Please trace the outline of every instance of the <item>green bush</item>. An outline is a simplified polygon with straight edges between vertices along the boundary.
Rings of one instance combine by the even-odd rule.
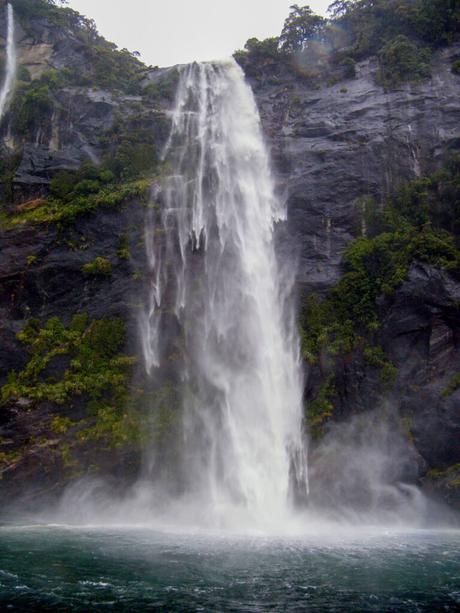
[[[124,260],[128,260],[130,256],[129,246],[129,242],[127,236],[122,234],[119,238],[118,242],[117,253],[118,258]]]
[[[129,181],[144,176],[150,176],[157,171],[159,160],[155,141],[156,135],[150,124],[146,124],[142,116],[135,116],[128,118],[118,116],[105,138],[106,153],[103,160],[103,168],[113,174],[118,181]]]
[[[98,180],[90,179],[84,179],[75,185],[74,190],[77,194],[86,195],[95,194],[100,190],[101,186]]]
[[[76,184],[78,180],[77,175],[75,172],[65,170],[63,171],[59,171],[52,179],[50,183],[50,191],[51,195],[59,199],[64,200],[73,192]]]
[[[315,398],[311,401],[307,403],[306,416],[306,420],[310,436],[314,439],[319,439],[323,433],[323,427],[333,414],[334,407],[333,398],[335,394],[334,382],[334,378],[331,374],[322,384]]]
[[[63,76],[67,84],[90,86],[123,92],[129,94],[141,94],[141,82],[145,75],[147,69],[139,60],[135,53],[130,53],[127,49],[118,50],[116,45],[107,41],[98,34],[95,22],[81,15],[68,7],[59,6],[60,3],[49,0],[13,0],[16,13],[22,26],[32,38],[37,38],[41,35],[39,18],[45,19],[51,24],[69,31],[74,39],[78,40],[79,52],[85,61],[87,68],[84,73],[67,68],[62,71],[51,70],[47,78],[53,78],[52,72],[56,78],[58,71],[60,80]],[[51,87],[58,86],[57,82],[52,82]]]
[[[30,320],[22,332],[17,335],[19,340],[28,347],[31,358],[21,373],[10,373],[8,382],[1,390],[2,402],[15,398],[25,397],[35,401],[48,400],[58,404],[63,404],[73,395],[88,394],[91,399],[99,399],[107,393],[110,397],[114,394],[124,392],[130,367],[134,361],[119,353],[124,343],[124,325],[121,320],[115,319],[89,321],[85,315],[76,315],[67,328],[58,317],[50,318],[42,328],[38,320]],[[58,356],[69,356],[71,360],[61,379],[56,380],[47,373],[47,366]]]
[[[363,351],[363,356],[366,362],[372,366],[380,370],[380,379],[383,386],[387,389],[393,387],[397,377],[397,369],[386,357],[385,353],[381,347],[375,346],[366,346]]]
[[[113,184],[102,187],[99,192],[85,196],[77,194],[73,191],[66,192],[64,198],[55,195],[38,206],[30,210],[25,210],[14,215],[6,216],[3,220],[4,227],[11,228],[27,223],[38,224],[56,223],[63,225],[74,224],[79,217],[93,213],[101,207],[118,207],[135,198],[141,203],[147,202],[152,180],[145,179],[121,184]],[[54,185],[55,190],[61,189],[65,191],[67,183],[59,179]]]
[[[451,68],[452,72],[456,74],[460,74],[460,59],[456,59],[452,64],[452,66]]]
[[[17,70],[17,79],[20,81],[26,82],[27,83],[31,81],[31,76],[30,72],[26,66],[22,65],[20,65]]]
[[[162,101],[168,101],[173,102],[179,80],[179,71],[176,69],[171,69],[167,74],[156,81],[149,84],[143,88],[143,96],[152,104],[158,104]]]
[[[279,38],[274,37],[261,40],[255,38],[251,38],[246,42],[244,50],[239,50],[234,53],[233,57],[248,75],[258,79],[266,77],[271,80],[275,77],[281,67],[285,66],[285,54],[279,52]]]
[[[344,71],[344,77],[350,79],[354,79],[356,76],[356,62],[353,58],[349,57],[345,57],[340,63]]]
[[[41,81],[35,81],[27,85],[26,89],[18,87],[14,100],[11,106],[13,116],[14,126],[16,130],[19,134],[24,135],[37,128],[45,123],[50,121],[54,106],[49,86],[45,83]]]
[[[87,263],[82,266],[82,272],[87,275],[96,276],[110,276],[112,273],[112,267],[111,262],[107,258],[101,257],[96,257],[92,262]]]
[[[302,352],[305,359],[314,364],[324,349],[333,355],[343,354],[354,350],[379,328],[380,318],[377,302],[379,297],[392,295],[398,286],[403,283],[412,262],[419,261],[459,274],[460,266],[460,254],[453,233],[448,230],[456,229],[459,221],[460,161],[454,156],[441,171],[427,178],[414,180],[398,189],[392,201],[381,209],[370,199],[362,203],[362,209],[366,219],[368,236],[359,238],[348,245],[343,258],[344,274],[339,282],[323,300],[310,295],[304,303],[300,319]],[[391,367],[387,367],[385,372],[391,380]]]
[[[35,404],[45,401],[60,406],[67,406],[75,396],[84,398],[87,406],[87,418],[80,422],[77,437],[72,443],[82,443],[92,440],[103,440],[111,447],[138,441],[140,437],[140,420],[136,411],[127,410],[129,380],[135,359],[122,353],[125,337],[124,323],[119,319],[89,320],[85,314],[77,314],[67,327],[58,317],[50,318],[42,327],[38,320],[30,320],[22,332],[16,336],[28,349],[30,358],[24,369],[20,373],[10,372],[7,383],[0,390],[1,403],[21,398],[27,398]],[[76,424],[66,417],[56,415],[51,422],[51,430],[57,435],[66,435]],[[49,367],[57,359],[61,360],[64,367],[62,374],[50,376]],[[68,448],[67,458],[71,459],[70,445],[66,444]]]
[[[430,77],[431,73],[430,62],[431,64],[431,51],[427,48],[419,48],[417,44],[405,36],[399,35],[386,44],[379,53],[381,69],[381,75],[380,79],[383,84],[387,86],[393,86],[405,81],[417,82]]]

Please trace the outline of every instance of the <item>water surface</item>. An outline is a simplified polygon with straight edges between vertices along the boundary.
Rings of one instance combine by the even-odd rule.
[[[3,525],[0,529],[0,610],[110,611],[168,610],[181,611],[458,611],[460,607],[460,533],[453,531],[436,532],[422,531],[383,531],[339,532],[306,537],[226,536],[214,534],[166,534],[143,528],[122,528]]]

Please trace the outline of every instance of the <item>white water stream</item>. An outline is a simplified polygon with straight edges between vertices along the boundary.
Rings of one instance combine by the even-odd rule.
[[[6,70],[3,84],[0,93],[0,121],[6,110],[14,84],[17,63],[15,42],[14,38],[15,34],[14,13],[11,4],[7,4],[7,34],[6,57]]]
[[[169,173],[164,190],[165,196],[159,223],[151,218],[146,231],[147,250],[152,281],[150,305],[141,322],[145,365],[152,375],[169,357],[162,347],[165,311],[173,309],[182,329],[182,431],[181,452],[187,492],[221,524],[241,520],[244,515],[257,522],[281,523],[289,516],[293,489],[307,489],[305,452],[302,441],[302,381],[295,324],[289,296],[293,281],[281,272],[274,245],[275,225],[287,216],[283,205],[276,197],[254,96],[236,62],[213,64],[194,64],[182,69],[165,160]]]

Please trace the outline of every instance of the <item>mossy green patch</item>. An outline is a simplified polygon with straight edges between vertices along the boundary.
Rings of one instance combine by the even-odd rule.
[[[82,272],[87,275],[92,276],[110,276],[112,273],[112,265],[110,261],[106,258],[99,256],[92,261],[87,263],[82,266]]]
[[[460,372],[459,372],[450,380],[449,384],[445,390],[443,391],[442,396],[445,398],[447,398],[453,394],[456,390],[460,388]]]
[[[142,203],[147,202],[151,183],[151,179],[141,179],[130,183],[102,186],[97,193],[86,195],[73,194],[65,201],[55,197],[51,197],[38,206],[29,210],[25,210],[3,218],[3,225],[7,228],[13,228],[27,223],[36,224],[44,224],[57,223],[66,225],[74,223],[79,217],[93,213],[100,208],[116,208],[131,200],[136,199]]]
[[[380,381],[385,389],[391,389],[393,386],[396,380],[398,372],[397,368],[388,360],[382,348],[377,346],[366,346],[363,351],[363,356],[366,362],[372,366],[380,370]]]
[[[124,324],[120,319],[90,320],[84,315],[76,315],[68,327],[57,317],[50,318],[42,328],[38,320],[30,320],[24,330],[18,334],[18,339],[27,346],[31,358],[20,373],[11,372],[8,381],[1,389],[1,401],[6,402],[12,399],[25,398],[35,401],[47,400],[59,405],[65,404],[74,395],[86,395],[92,400],[110,399],[114,401],[124,398],[131,367],[136,360],[121,353],[124,340]],[[68,359],[62,376],[57,377],[50,366],[57,356],[64,356]]]
[[[73,447],[89,441],[96,441],[110,448],[128,444],[138,444],[140,439],[140,416],[129,393],[129,382],[135,359],[122,353],[125,338],[124,323],[119,319],[89,320],[85,314],[75,315],[68,327],[58,317],[51,318],[41,328],[40,321],[30,320],[24,330],[18,334],[18,338],[28,349],[30,358],[23,371],[10,373],[7,383],[0,390],[1,403],[5,403],[22,398],[32,400],[32,406],[44,401],[53,403],[56,407],[68,405],[78,396],[84,399],[87,415],[84,419],[76,422],[65,416],[55,414],[50,423],[50,431],[66,441],[61,451],[65,467],[75,467],[72,451]]]
[[[460,462],[447,468],[437,469],[432,469],[427,473],[427,477],[431,480],[437,481],[440,480],[446,481],[446,485],[448,489],[455,489],[460,488]]]
[[[309,432],[313,439],[319,439],[323,433],[323,426],[333,414],[334,406],[333,400],[335,393],[334,378],[331,374],[322,384],[315,398],[307,404],[306,413],[306,419]]]

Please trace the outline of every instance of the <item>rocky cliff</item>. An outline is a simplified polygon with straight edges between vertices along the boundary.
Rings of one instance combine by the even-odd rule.
[[[336,283],[341,274],[341,263],[345,247],[362,229],[362,201],[373,195],[381,204],[399,186],[413,178],[427,175],[441,166],[448,152],[457,150],[460,144],[460,110],[458,102],[460,77],[451,71],[452,61],[460,55],[460,46],[452,46],[438,53],[433,62],[432,78],[420,84],[402,84],[387,91],[376,83],[378,63],[375,57],[356,64],[356,77],[312,88],[311,83],[295,73],[285,73],[276,79],[263,78],[251,80],[257,99],[279,182],[279,191],[287,200],[289,216],[289,234],[296,239],[300,256],[299,282],[311,290],[324,291]]]
[[[175,70],[148,69],[129,54],[117,51],[95,33],[93,25],[66,8],[30,12],[30,2],[16,1],[19,86],[0,127],[1,185],[0,276],[0,385],[3,391],[0,418],[0,489],[4,495],[35,501],[37,495],[59,492],[68,481],[83,474],[103,472],[128,481],[138,472],[146,417],[143,407],[152,390],[146,389],[141,367],[131,359],[138,354],[136,316],[149,281],[145,276],[143,224],[147,208],[158,206],[150,191],[162,176],[158,157],[168,133],[168,116],[175,85]],[[450,69],[460,50],[453,45],[436,53],[431,78],[417,84],[401,84],[387,91],[376,83],[377,60],[374,56],[357,63],[355,77],[315,84],[293,71],[255,78],[247,71],[256,96],[280,194],[287,201],[288,221],[279,238],[280,252],[297,259],[300,303],[312,292],[325,299],[343,277],[343,252],[353,240],[368,233],[367,201],[372,198],[379,210],[406,181],[435,172],[460,145],[460,76]],[[323,460],[337,425],[364,415],[383,415],[395,434],[388,441],[389,454],[404,443],[412,468],[402,467],[391,478],[422,482],[455,504],[459,503],[460,423],[460,385],[452,384],[460,368],[460,281],[450,272],[414,257],[393,290],[376,301],[378,324],[364,340],[333,352],[322,346],[313,358],[306,356],[306,392],[307,418],[315,435],[310,454],[318,485],[331,479]],[[157,394],[162,422],[152,426],[167,439],[167,407],[173,396],[168,387]],[[123,339],[106,350],[113,327],[123,322]],[[356,430],[350,431],[348,445],[356,444]],[[0,32],[5,33],[5,19],[0,15]],[[87,369],[95,370],[98,378],[88,376]]]
[[[459,57],[460,47],[454,45],[438,52],[433,60],[432,78],[416,84],[406,83],[386,89],[377,83],[379,65],[376,57],[357,63],[355,76],[328,85],[312,83],[294,71],[260,73],[250,77],[258,101],[265,133],[270,147],[280,195],[287,200],[289,253],[297,252],[299,293],[304,297],[314,293],[323,296],[334,290],[345,271],[343,257],[346,247],[358,237],[368,235],[366,207],[370,199],[379,210],[401,186],[439,170],[448,158],[457,153],[460,143],[460,76],[452,70],[452,64]],[[374,409],[391,421],[394,439],[389,452],[400,460],[399,435],[406,438],[408,457],[412,454],[414,474],[430,476],[424,483],[428,491],[440,490],[449,501],[458,501],[458,477],[460,473],[460,390],[454,385],[449,388],[460,369],[459,336],[459,278],[414,260],[403,281],[392,294],[378,298],[378,329],[348,349],[330,352],[326,341],[317,359],[306,359],[307,380],[306,402],[320,414],[310,414],[310,422],[319,423],[325,440],[313,442],[311,464],[315,472],[315,461],[337,433],[332,425],[367,413],[371,421],[375,420]],[[383,349],[382,357],[376,360],[365,346],[368,342]],[[382,383],[386,367],[395,368],[390,385]],[[349,446],[360,446],[360,437],[350,432]],[[336,465],[338,481],[347,480]],[[318,491],[324,475],[316,474]],[[404,470],[395,470],[404,481]],[[313,331],[309,320],[306,333]],[[329,473],[325,483],[331,485]]]

